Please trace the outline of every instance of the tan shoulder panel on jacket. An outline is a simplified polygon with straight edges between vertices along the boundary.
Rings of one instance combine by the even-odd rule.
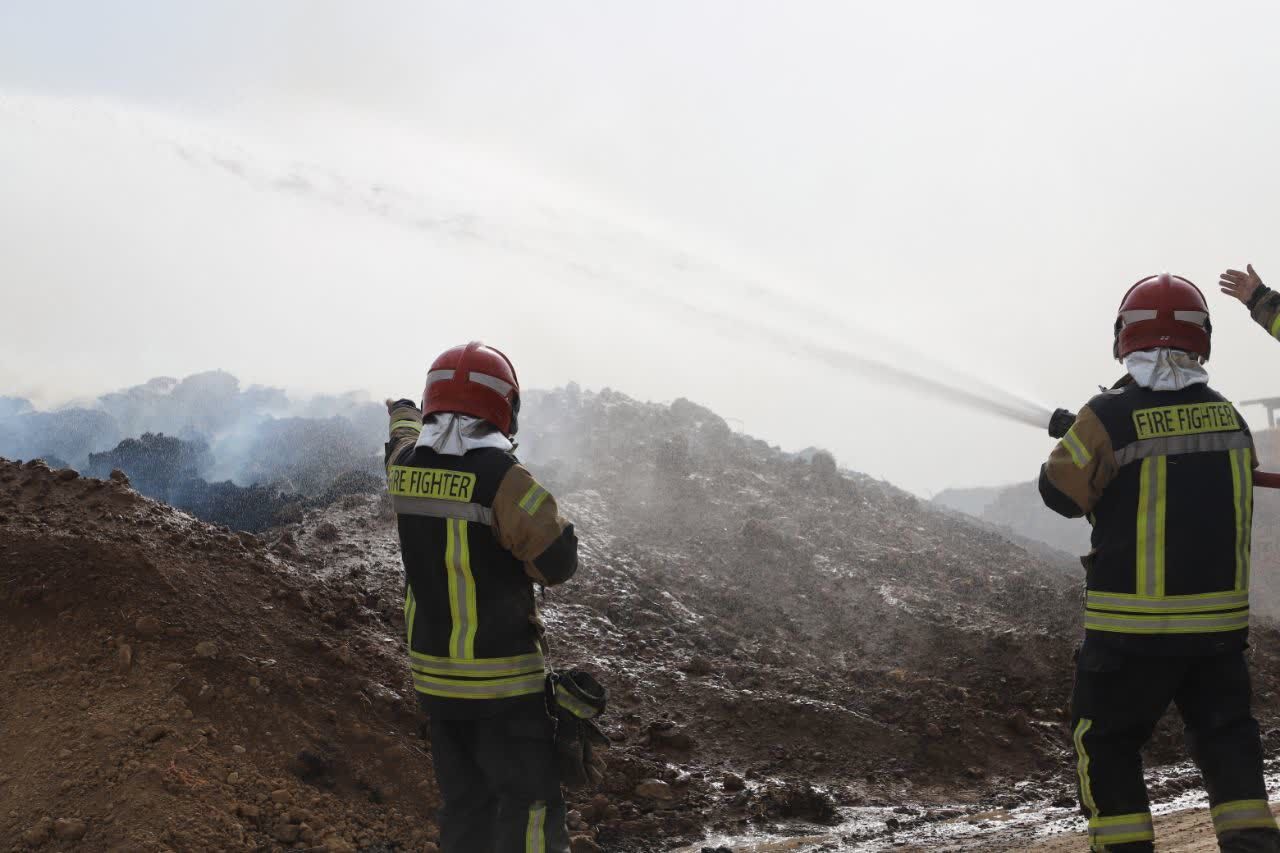
[[[522,465],[515,465],[508,471],[499,487],[493,503],[494,530],[500,545],[525,563],[527,573],[536,580],[546,583],[533,565],[533,561],[561,536],[568,524],[560,515],[555,498],[535,480],[531,473]]]
[[[1051,454],[1046,466],[1046,474],[1051,484],[1067,496],[1086,513],[1092,512],[1105,489],[1118,473],[1114,449],[1106,429],[1093,411],[1087,405],[1080,410],[1075,423]]]

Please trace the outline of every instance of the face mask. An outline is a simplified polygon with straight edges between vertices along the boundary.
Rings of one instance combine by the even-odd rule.
[[[1161,348],[1159,349],[1132,353],[1123,360],[1126,369],[1139,386],[1153,390],[1162,391],[1182,390],[1190,385],[1208,383],[1208,373],[1197,357],[1180,350]]]

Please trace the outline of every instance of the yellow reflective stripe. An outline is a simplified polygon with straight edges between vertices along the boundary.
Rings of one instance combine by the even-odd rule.
[[[546,806],[545,802],[537,801],[530,807],[526,831],[525,846],[525,853],[545,853],[545,838]]]
[[[1243,800],[1222,803],[1211,810],[1215,831],[1219,835],[1225,832],[1253,828],[1278,828],[1267,800]]]
[[[477,658],[462,660],[450,657],[432,655],[414,651],[411,655],[415,662],[425,666],[449,666],[456,665],[474,669],[489,665],[507,667],[520,667],[524,666],[537,667],[543,664],[544,658],[541,650],[524,654],[504,657],[482,658]]]
[[[1235,590],[1215,593],[1158,597],[1133,594],[1096,591],[1089,590],[1086,597],[1088,609],[1140,614],[1183,613],[1202,613],[1243,608],[1249,605],[1249,595],[1247,591]]]
[[[1091,818],[1096,818],[1098,814],[1098,809],[1093,797],[1089,775],[1089,767],[1090,761],[1087,750],[1084,744],[1084,737],[1092,726],[1092,719],[1082,718],[1077,725],[1073,737],[1075,747],[1077,755],[1077,771],[1082,801]]]
[[[493,526],[493,514],[491,508],[474,503],[430,498],[418,498],[392,494],[392,507],[396,514],[447,519],[458,519]]]
[[[1252,481],[1253,452],[1250,447],[1241,451],[1241,461],[1244,485],[1244,518],[1242,524],[1244,535],[1244,543],[1242,547],[1244,558],[1244,569],[1241,588],[1246,591],[1249,589],[1251,574],[1251,547],[1254,504],[1254,492]]]
[[[469,543],[469,524],[464,521],[456,521],[460,545],[461,567],[462,573],[466,580],[465,593],[465,605],[467,613],[467,628],[463,638],[463,647],[461,657],[471,659],[475,657],[474,647],[479,621],[475,580],[471,570]]]
[[[1237,612],[1200,614],[1128,614],[1108,613],[1086,610],[1084,627],[1088,630],[1130,634],[1172,634],[1228,632],[1247,629],[1249,620],[1249,611],[1245,609]]]
[[[1087,448],[1076,434],[1073,426],[1061,440],[1061,444],[1068,452],[1077,468],[1084,468],[1093,458]]]
[[[1239,463],[1239,455],[1235,450],[1229,452],[1229,461],[1231,468],[1233,491],[1233,505],[1235,516],[1235,551],[1236,573],[1235,586],[1237,590],[1242,589],[1244,568],[1242,551],[1243,537],[1243,502],[1242,473]]]
[[[538,510],[545,501],[549,495],[547,491],[535,482],[524,495],[519,502],[519,507],[531,516],[536,514]]]
[[[474,659],[474,645],[478,623],[475,584],[471,569],[468,539],[468,522],[449,518],[447,522],[446,549],[446,568],[448,573],[451,625],[449,647],[453,657],[464,659]]]
[[[1251,440],[1248,434],[1241,432],[1219,432],[1159,437],[1136,441],[1124,447],[1115,453],[1115,462],[1118,467],[1122,467],[1138,460],[1158,456],[1172,456],[1202,453],[1221,452],[1250,447]]]
[[[1276,317],[1272,320],[1269,329],[1271,336],[1280,338],[1280,313],[1277,313]]]
[[[1156,514],[1155,571],[1155,595],[1162,597],[1166,594],[1166,548],[1167,536],[1166,527],[1167,505],[1167,469],[1168,457],[1161,456],[1156,458],[1157,477]]]
[[[411,429],[417,432],[421,432],[422,428],[422,424],[416,421],[408,420],[399,420],[391,423],[390,430],[393,432],[398,429],[405,428]]]
[[[404,610],[407,644],[412,653],[412,644],[414,628],[414,624],[416,617],[416,600],[413,594],[411,585],[406,585],[406,598]]]
[[[458,573],[454,564],[454,527],[451,519],[446,525],[446,535],[445,558],[450,612],[451,628],[449,643],[449,648],[451,652],[459,646],[459,638],[462,628],[463,611],[459,606],[459,592]]]
[[[541,653],[537,653],[503,658],[479,658],[467,660],[431,656],[411,651],[411,667],[414,672],[433,675],[450,675],[469,678],[484,678],[541,673],[545,671],[545,662]]]
[[[1089,820],[1089,832],[1091,849],[1101,851],[1112,845],[1117,845],[1154,839],[1154,830],[1152,817],[1149,812],[1104,817],[1095,817]]]
[[[545,689],[545,677],[541,672],[522,676],[475,681],[463,681],[432,676],[414,672],[412,675],[416,691],[429,695],[445,698],[472,699],[497,699],[542,693]]]
[[[561,685],[557,685],[555,691],[556,703],[578,717],[584,719],[591,719],[599,715],[598,709],[580,700]]]
[[[1167,495],[1167,456],[1144,458],[1140,472],[1140,490],[1137,515],[1136,586],[1137,593],[1155,597],[1163,597],[1165,585],[1165,530]]]
[[[449,650],[455,658],[475,658],[476,626],[476,589],[475,578],[471,574],[471,552],[467,545],[467,522],[449,518],[444,540],[444,565],[449,577],[449,620],[452,627],[449,631]]]
[[[1249,585],[1252,517],[1253,511],[1252,454],[1249,448],[1230,451],[1236,527],[1236,589],[1246,591]]]

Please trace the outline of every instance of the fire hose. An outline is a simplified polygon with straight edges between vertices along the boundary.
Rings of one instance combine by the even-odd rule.
[[[1076,419],[1076,414],[1065,409],[1059,408],[1052,413],[1048,428],[1048,432],[1051,437],[1058,439],[1063,438],[1072,427]],[[1255,470],[1253,474],[1253,486],[1261,488],[1280,489],[1280,473],[1266,472]]]

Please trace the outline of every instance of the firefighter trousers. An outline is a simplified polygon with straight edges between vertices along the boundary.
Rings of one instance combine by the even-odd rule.
[[[1134,853],[1153,850],[1154,835],[1140,752],[1171,703],[1176,704],[1183,718],[1188,749],[1203,777],[1221,850],[1236,853],[1280,853],[1280,833],[1269,809],[1263,775],[1263,755],[1258,726],[1250,711],[1251,687],[1244,650],[1204,656],[1141,656],[1121,653],[1101,643],[1086,641],[1079,657],[1072,701],[1073,730],[1078,788],[1083,809],[1089,820],[1090,850]]]
[[[435,774],[444,802],[441,818],[441,853],[569,853],[566,812],[553,745],[554,723],[543,709],[518,711],[494,718],[453,720],[432,718],[430,724],[431,750]]]

